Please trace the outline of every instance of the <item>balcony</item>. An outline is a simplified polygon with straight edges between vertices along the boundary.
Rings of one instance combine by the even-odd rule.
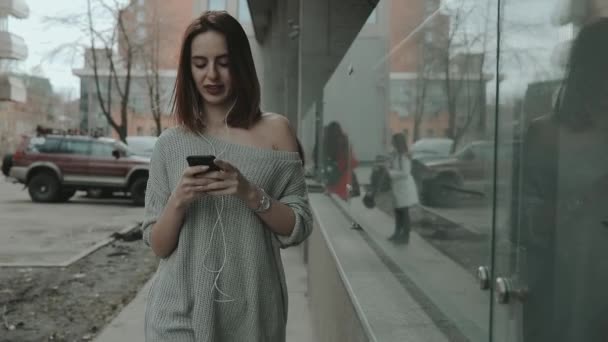
[[[21,80],[13,76],[6,74],[0,74],[0,101],[22,102],[26,102],[26,88]]]
[[[28,54],[28,50],[26,45],[24,39],[16,35],[12,34],[8,32],[0,32],[0,59],[23,60],[27,58]]]
[[[0,0],[0,16],[13,16],[19,19],[26,19],[29,15],[29,8],[24,0]]]

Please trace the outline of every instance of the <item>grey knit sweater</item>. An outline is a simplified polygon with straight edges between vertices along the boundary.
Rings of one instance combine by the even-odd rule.
[[[153,153],[146,196],[144,221],[142,225],[144,242],[149,245],[151,228],[162,213],[169,196],[178,183],[187,165],[186,159],[188,155],[213,154],[212,144],[218,153],[224,151],[219,157],[235,165],[249,181],[265,189],[269,195],[292,208],[295,214],[296,222],[291,236],[279,236],[268,229],[252,210],[234,196],[205,196],[192,203],[186,215],[176,248],[170,256],[161,260],[149,293],[145,319],[145,335],[148,342],[164,342],[285,341],[287,310],[287,293],[284,273],[279,249],[300,243],[311,233],[312,217],[308,203],[303,170],[298,153],[263,149],[230,143],[207,135],[208,141],[181,128],[172,128],[165,131],[157,142]],[[217,222],[219,209],[221,222]],[[216,272],[224,265],[222,272]]]

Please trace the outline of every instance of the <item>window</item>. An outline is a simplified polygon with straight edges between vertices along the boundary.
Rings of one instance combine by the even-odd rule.
[[[238,11],[238,20],[242,23],[251,23],[252,21],[248,0],[239,0]]]
[[[139,126],[138,126],[136,130],[137,132],[136,134],[139,136],[143,135],[143,127]]]
[[[92,144],[91,156],[92,155],[98,157],[112,157],[112,153],[114,149],[112,145],[106,143],[96,142]]]
[[[66,139],[61,142],[60,148],[60,153],[69,154],[88,155],[90,152],[90,147],[91,143],[89,141],[79,140]]]
[[[58,138],[35,137],[30,140],[30,143],[28,149],[29,152],[48,153],[59,153],[59,147],[61,140]]]
[[[226,10],[226,0],[209,0],[208,3],[208,10]]]

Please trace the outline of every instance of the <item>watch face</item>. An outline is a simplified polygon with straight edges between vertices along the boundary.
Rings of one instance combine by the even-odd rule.
[[[262,197],[260,201],[260,205],[256,212],[263,212],[268,210],[271,206],[271,202],[270,198],[266,193],[264,190],[260,189],[261,193],[262,193]]]
[[[270,198],[268,197],[266,193],[264,193],[262,199],[262,210],[264,210],[264,211],[269,209],[271,204]]]

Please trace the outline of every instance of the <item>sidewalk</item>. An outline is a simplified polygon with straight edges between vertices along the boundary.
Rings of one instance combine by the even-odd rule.
[[[289,308],[287,330],[287,340],[291,342],[314,342],[314,337],[309,308],[307,285],[307,272],[306,267],[302,260],[302,247],[293,247],[281,251],[284,265],[289,296]],[[119,341],[144,342],[143,327],[146,295],[150,284],[149,281],[140,291],[131,303],[127,305],[124,309],[98,336],[94,342],[114,342]]]

